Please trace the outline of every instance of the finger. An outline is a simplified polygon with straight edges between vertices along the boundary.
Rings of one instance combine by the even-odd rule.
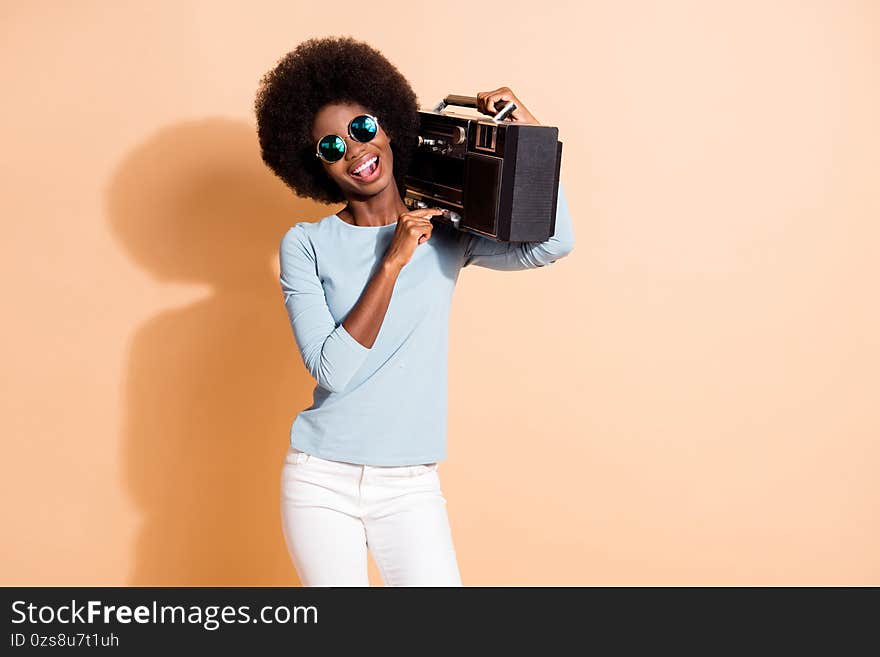
[[[440,208],[432,207],[428,207],[424,208],[418,208],[406,211],[404,215],[422,216],[426,213],[430,214],[442,211]]]
[[[499,90],[501,91],[494,92],[487,97],[487,104],[492,114],[497,113],[504,105],[507,101],[514,100],[518,106],[520,105],[513,94],[506,90]],[[501,102],[501,106],[497,105]]]
[[[401,222],[404,226],[417,226],[422,228],[433,225],[431,217],[421,217],[411,216],[403,219]]]
[[[421,235],[426,233],[430,231],[433,227],[429,222],[424,223],[420,222],[415,222],[408,225],[407,230],[413,235]]]
[[[512,91],[509,87],[505,86],[500,87],[495,89],[489,92],[486,92],[485,96],[492,97],[490,96],[507,95],[512,96]]]
[[[488,114],[494,114],[499,110],[493,109],[494,107],[491,101],[491,97],[500,94],[511,91],[506,87],[500,87],[491,91],[477,92],[478,109],[480,112]]]
[[[408,230],[413,233],[421,233],[432,229],[433,225],[429,219],[418,218],[410,221],[405,225],[405,230]]]
[[[508,92],[512,91],[508,87],[504,86],[488,91],[481,92],[481,94],[484,98],[491,95],[499,93]]]
[[[423,208],[421,209],[413,210],[406,213],[402,216],[411,216],[424,218],[428,218],[435,215],[442,214],[444,211],[438,208]]]

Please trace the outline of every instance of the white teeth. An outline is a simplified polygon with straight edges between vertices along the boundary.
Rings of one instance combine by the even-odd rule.
[[[370,166],[371,164],[377,160],[377,156],[374,156],[371,158],[355,169],[354,168],[353,173],[358,173],[363,170]]]

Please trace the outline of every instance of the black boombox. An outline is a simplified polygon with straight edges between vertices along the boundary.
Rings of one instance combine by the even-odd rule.
[[[404,201],[409,209],[436,207],[445,211],[432,218],[447,223],[458,229],[480,234],[500,242],[546,241],[554,234],[562,150],[562,144],[558,139],[558,128],[505,122],[504,118],[517,106],[511,101],[494,116],[485,118],[442,112],[447,105],[477,108],[477,97],[449,95],[432,110],[420,110],[419,142],[405,181],[406,191]]]

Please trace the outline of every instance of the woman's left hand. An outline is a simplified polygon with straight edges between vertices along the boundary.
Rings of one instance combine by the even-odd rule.
[[[478,110],[483,113],[493,116],[509,101],[513,101],[516,105],[516,109],[507,115],[503,120],[519,123],[537,125],[541,125],[536,119],[516,96],[509,87],[504,86],[492,91],[481,92],[477,93],[477,100]]]

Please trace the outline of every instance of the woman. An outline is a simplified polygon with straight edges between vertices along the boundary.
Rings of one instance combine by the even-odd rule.
[[[262,79],[255,105],[263,161],[299,196],[346,206],[314,223],[296,222],[280,242],[281,286],[294,337],[304,363],[316,381],[312,405],[294,418],[281,484],[282,526],[294,566],[304,586],[368,586],[367,551],[371,551],[387,586],[462,586],[438,471],[439,462],[446,458],[447,346],[450,303],[460,268],[471,264],[501,270],[519,270],[549,265],[573,250],[573,233],[561,184],[555,235],[543,243],[501,243],[430,221],[439,209],[409,210],[403,201],[404,177],[416,145],[419,122],[417,97],[406,80],[380,52],[350,37],[309,39],[287,55]],[[481,111],[491,115],[509,99],[518,105],[508,120],[538,123],[507,86],[477,95]]]

